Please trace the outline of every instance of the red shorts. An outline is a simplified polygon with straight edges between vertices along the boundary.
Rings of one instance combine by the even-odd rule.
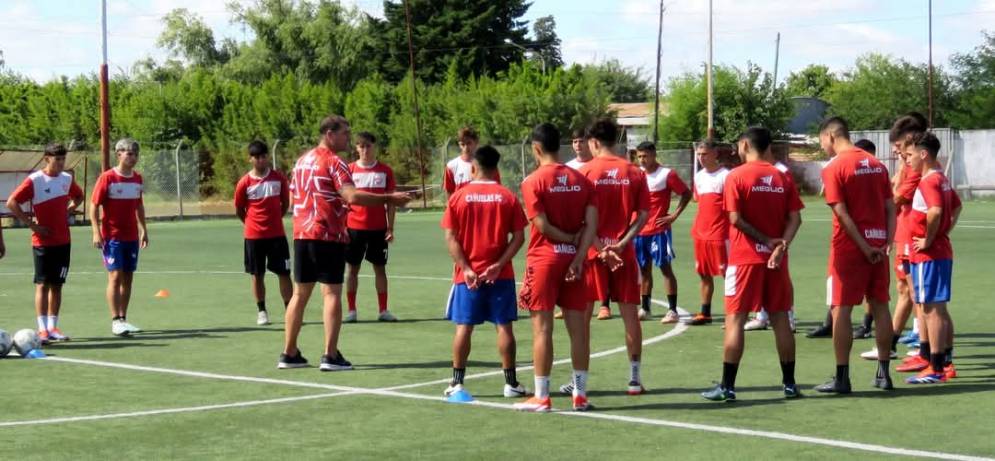
[[[573,310],[585,310],[589,305],[588,295],[584,275],[578,280],[570,282],[565,280],[569,267],[572,258],[559,258],[555,260],[532,258],[527,258],[524,278],[518,301],[519,307],[532,311],[550,311],[557,305],[564,309]],[[589,269],[589,265],[585,265],[585,276]]]
[[[738,266],[728,265],[725,276],[725,310],[726,314],[746,313],[759,311],[762,307],[768,312],[788,312],[791,308],[793,295],[790,277],[785,265],[778,269],[768,269],[765,264],[748,264]]]
[[[890,301],[890,274],[888,261],[883,260],[876,264],[869,264],[861,253],[851,254],[834,254],[831,250],[829,261],[827,285],[827,305],[834,306],[857,306],[863,304],[864,299],[885,302]]]
[[[589,260],[585,271],[588,288],[588,300],[593,302],[607,299],[626,304],[640,304],[640,288],[641,274],[632,245],[621,256],[624,264],[613,272],[603,263],[598,259]]]
[[[698,274],[704,276],[723,276],[727,267],[728,255],[728,241],[712,240],[704,240],[694,239],[695,269]]]

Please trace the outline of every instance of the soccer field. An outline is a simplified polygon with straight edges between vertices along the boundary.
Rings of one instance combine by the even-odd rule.
[[[0,410],[0,459],[221,458],[252,459],[508,459],[519,456],[559,459],[651,459],[687,457],[695,459],[874,459],[909,457],[976,459],[995,457],[992,411],[995,406],[995,313],[991,309],[991,235],[995,227],[995,203],[968,202],[952,238],[956,253],[954,299],[950,307],[957,328],[955,358],[959,376],[945,384],[912,388],[895,372],[896,390],[887,393],[870,387],[876,365],[857,356],[874,345],[871,340],[855,340],[852,363],[853,395],[824,397],[810,390],[835,371],[830,340],[804,338],[802,333],[825,317],[825,269],[831,223],[828,206],[809,199],[791,257],[799,323],[797,375],[806,398],[789,401],[782,399],[779,368],[771,331],[749,332],[734,404],[707,402],[697,394],[721,376],[722,331],[718,323],[706,327],[663,326],[657,320],[644,322],[643,380],[649,392],[638,397],[624,394],[629,374],[621,319],[592,322],[591,400],[597,410],[587,413],[523,414],[511,410],[512,400],[501,397],[503,382],[492,328],[477,328],[467,374],[467,388],[477,399],[476,406],[445,403],[441,395],[451,374],[450,349],[453,326],[442,318],[452,275],[436,212],[400,214],[389,266],[391,310],[402,320],[394,324],[376,323],[376,301],[369,267],[364,267],[359,296],[360,323],[343,325],[340,348],[357,370],[322,374],[316,369],[276,370],[284,334],[275,278],[267,277],[272,326],[256,327],[248,277],[242,273],[242,233],[237,219],[150,224],[151,246],[141,256],[128,320],[147,331],[131,338],[113,338],[104,295],[106,277],[86,226],[73,228],[73,260],[59,324],[74,340],[47,347],[45,360],[0,359],[0,383],[5,391]],[[34,326],[31,253],[25,229],[5,230],[8,254],[0,263],[0,327],[10,332]],[[696,311],[699,304],[688,230],[694,211],[693,204],[674,226],[679,303],[685,311]],[[301,335],[301,350],[314,365],[321,356],[320,301],[312,299]],[[531,330],[527,320],[516,324],[519,367],[531,365]],[[560,323],[554,333],[557,360],[567,358],[567,333]],[[551,381],[555,388],[569,379],[569,363],[556,363]],[[569,409],[569,398],[553,395],[554,409]],[[519,379],[531,388],[532,372],[519,370]],[[524,249],[515,262],[516,272],[522,274]],[[664,298],[658,272],[655,298]],[[170,291],[168,299],[152,296],[162,288]],[[721,296],[716,296],[715,311],[721,313]]]

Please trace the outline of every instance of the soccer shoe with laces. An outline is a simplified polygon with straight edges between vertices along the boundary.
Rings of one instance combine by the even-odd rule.
[[[919,342],[920,338],[918,333],[914,331],[909,331],[908,333],[900,338],[898,342],[902,344],[909,344]]]
[[[860,354],[860,357],[866,360],[879,360],[878,349],[875,347],[870,350]],[[892,360],[897,359],[898,355],[896,351],[890,351],[889,357],[891,361]]]
[[[270,324],[270,322],[267,311],[259,311],[257,315],[257,319],[256,323],[261,326]]]
[[[816,327],[809,331],[806,335],[807,338],[815,338],[832,337],[832,327],[825,325],[821,325]]]
[[[503,396],[507,398],[518,398],[525,397],[529,395],[528,389],[524,387],[525,386],[520,383],[515,387],[505,383],[503,390]]]
[[[50,343],[50,336],[48,330],[41,329],[43,330],[37,330],[37,334],[40,344],[45,345]]]
[[[48,330],[48,334],[50,342],[60,342],[69,341],[71,338],[64,334],[57,327]]]
[[[676,311],[672,310],[668,310],[661,320],[660,324],[671,324],[678,323],[680,319],[679,315]]]
[[[548,412],[552,409],[550,397],[540,398],[536,397],[532,397],[522,402],[516,403],[513,406],[514,409],[519,411],[538,412]]]
[[[802,394],[798,388],[797,384],[785,384],[783,387],[783,394],[786,399],[793,399],[797,398],[802,397]]]
[[[125,320],[122,320],[122,321],[124,327],[130,334],[143,332],[142,331],[142,329],[132,324],[131,324]]]
[[[589,402],[586,396],[578,396],[572,396],[573,411],[583,412],[593,410],[594,406]]]
[[[392,314],[389,310],[385,310],[379,313],[378,317],[378,321],[383,322],[394,322],[398,321],[397,317]]]
[[[638,312],[638,319],[641,321],[648,320],[652,319],[652,316],[651,311],[644,309],[640,308]]]
[[[946,365],[943,370],[943,374],[945,375],[947,379],[952,379],[957,377],[957,373],[956,369],[952,363],[947,365]]]
[[[125,329],[124,323],[120,320],[112,320],[112,334],[116,336],[123,337],[129,336],[130,334],[126,328]]]
[[[337,351],[336,355],[333,357],[326,355],[321,356],[320,368],[319,366],[320,371],[337,371],[352,370],[353,368],[352,364],[346,360],[340,351]]]
[[[608,320],[612,318],[612,314],[611,313],[610,308],[606,307],[602,306],[604,307],[601,307],[597,314],[597,319],[600,320]]]
[[[308,362],[298,350],[297,355],[292,356],[282,353],[280,355],[277,367],[279,369],[286,369],[303,368],[308,366]]]
[[[697,326],[711,324],[713,320],[710,315],[706,315],[702,313],[697,313],[685,323],[688,325]]]
[[[626,394],[631,395],[640,395],[645,393],[645,389],[639,381],[635,381],[633,380],[628,383]]]
[[[744,331],[766,330],[769,325],[769,321],[754,318],[746,323],[744,326]]]
[[[890,375],[881,376],[879,375],[875,377],[872,383],[872,386],[883,390],[890,390],[894,389],[893,383]]]
[[[854,330],[852,335],[853,339],[867,339],[872,337],[873,329],[867,328],[863,325],[860,325]]]
[[[460,391],[464,391],[464,386],[461,384],[451,384],[444,390],[444,397],[448,397]]]
[[[726,389],[720,384],[716,384],[716,386],[712,389],[701,393],[701,396],[706,399],[712,401],[717,401],[736,402],[736,394],[734,390]]]
[[[896,367],[896,371],[901,372],[919,372],[929,368],[929,361],[918,355],[906,359],[901,364]]]
[[[356,323],[358,320],[358,316],[356,311],[354,310],[349,310],[343,319],[343,323]]]
[[[912,385],[927,384],[934,384],[943,383],[948,380],[947,376],[942,372],[934,372],[931,367],[923,370],[915,376],[907,378],[905,382]]]
[[[853,391],[849,380],[838,380],[834,375],[830,380],[823,384],[819,385],[814,388],[817,392],[826,393],[849,394]]]
[[[559,390],[561,393],[569,396],[573,394],[574,388],[574,386],[572,382],[559,386]]]

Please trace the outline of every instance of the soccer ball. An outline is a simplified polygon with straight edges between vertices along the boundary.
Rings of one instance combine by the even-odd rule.
[[[30,329],[23,329],[16,332],[13,338],[14,347],[22,357],[27,355],[31,351],[39,348],[41,344],[36,332]]]
[[[11,338],[7,332],[1,329],[0,330],[0,358],[6,357],[9,353],[13,345]]]

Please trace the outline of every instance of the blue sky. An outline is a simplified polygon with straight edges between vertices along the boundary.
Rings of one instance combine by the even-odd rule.
[[[714,62],[742,66],[751,61],[769,69],[773,67],[776,33],[781,32],[780,78],[811,63],[825,64],[835,71],[845,71],[857,56],[870,52],[881,52],[916,62],[927,61],[927,0],[714,0]],[[8,69],[42,81],[61,75],[73,75],[95,71],[100,61],[100,0],[0,0],[0,12],[5,20],[0,32],[0,46]],[[565,61],[587,63],[616,58],[628,65],[642,67],[646,76],[651,78],[655,67],[657,0],[535,0],[526,18],[554,15]],[[109,57],[112,75],[125,71],[137,60],[147,57],[162,59],[166,55],[153,44],[162,27],[161,16],[173,8],[184,7],[202,16],[218,35],[242,39],[245,35],[240,26],[230,24],[224,0],[108,0],[109,28]],[[663,80],[678,73],[699,68],[706,55],[707,0],[667,0],[663,36]],[[995,31],[995,0],[934,0],[934,63],[946,65],[951,54],[970,51],[981,42],[981,30]],[[343,0],[377,16],[381,12],[380,0]]]

